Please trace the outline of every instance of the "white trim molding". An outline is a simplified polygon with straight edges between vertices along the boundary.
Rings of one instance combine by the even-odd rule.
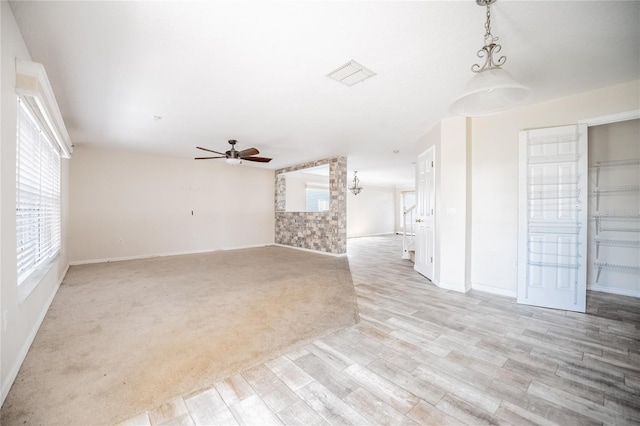
[[[101,263],[135,260],[155,258],[160,257],[166,257],[198,254],[211,253],[221,251],[228,251],[271,246],[272,244],[260,244],[256,245],[252,245],[233,247],[229,247],[214,249],[175,252],[127,256],[120,257],[106,258],[91,259],[71,261],[70,264],[72,266]]]
[[[292,249],[314,253],[328,256],[339,257],[347,257],[347,253],[337,253],[339,254],[316,250],[299,247],[286,245],[277,243],[274,243],[276,244],[272,244],[275,246]]]
[[[364,238],[371,237],[386,236],[393,235],[397,235],[399,234],[393,231],[389,231],[389,232],[380,233],[366,234],[360,235],[348,236],[347,239]]]
[[[618,295],[640,298],[640,290],[625,289],[615,288],[605,286],[597,285],[588,285],[586,290],[591,291],[600,292]]]
[[[38,318],[33,327],[30,331],[21,348],[16,358],[16,362],[10,369],[1,385],[1,397],[0,404],[4,402],[22,366],[30,348],[39,330],[63,280],[67,273],[70,265],[67,264],[64,271],[58,279],[55,289],[51,293],[45,305],[45,308],[39,313]]]
[[[468,292],[471,288],[468,284],[462,283],[447,283],[440,281],[435,284],[440,288],[447,290],[450,290],[458,292],[464,293]]]
[[[60,153],[63,158],[70,158],[72,151],[72,144],[46,73],[44,65],[34,62],[16,59],[16,93],[23,98],[37,117],[41,124],[49,130],[50,135],[60,148]]]
[[[513,298],[517,298],[517,291],[515,290],[504,289],[481,284],[473,283],[472,285],[472,289],[475,290],[507,297]]]
[[[596,117],[580,120],[577,122],[580,124],[587,124],[587,126],[594,126],[608,124],[623,121],[638,119],[640,119],[640,110],[632,110],[619,113],[612,114]]]

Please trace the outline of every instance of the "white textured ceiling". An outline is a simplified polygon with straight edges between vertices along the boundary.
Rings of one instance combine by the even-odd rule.
[[[263,167],[278,168],[335,155],[349,156],[349,170],[358,170],[363,184],[403,184],[412,184],[415,141],[440,120],[450,115],[447,108],[473,74],[469,71],[483,42],[485,11],[472,0],[460,1],[295,2],[79,1],[15,1],[10,3],[34,61],[44,63],[73,143],[188,157],[202,155],[194,146],[226,151],[228,139],[239,139],[238,149],[255,147],[274,161]],[[640,1],[498,1],[492,8],[493,34],[499,37],[507,62],[504,68],[535,91],[528,104],[640,78]],[[345,87],[325,75],[353,58],[378,75],[352,87]],[[164,117],[154,122],[153,115]]]

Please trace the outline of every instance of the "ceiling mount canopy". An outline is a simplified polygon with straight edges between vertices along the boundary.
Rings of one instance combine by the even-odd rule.
[[[494,57],[501,51],[501,45],[497,44],[498,38],[492,35],[491,28],[491,13],[490,6],[497,0],[476,0],[477,5],[486,7],[486,15],[484,45],[477,53],[477,57],[486,59],[483,65],[475,64],[470,68],[476,75],[472,77],[462,94],[451,104],[451,111],[457,114],[467,116],[477,116],[494,114],[506,110],[527,97],[532,92],[529,88],[519,83],[506,71],[501,68],[506,61],[506,56]]]

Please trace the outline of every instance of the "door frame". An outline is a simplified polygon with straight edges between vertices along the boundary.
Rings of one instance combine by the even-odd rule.
[[[424,155],[431,152],[432,162],[433,186],[433,223],[432,227],[433,231],[433,245],[431,249],[432,256],[432,269],[430,277],[424,274],[416,268],[418,256],[417,250],[415,255],[416,262],[413,269],[437,285],[436,272],[437,259],[436,246],[437,237],[436,224],[437,219],[436,215],[437,211],[437,199],[436,195],[437,181],[437,175],[436,146],[432,145],[424,151],[418,155],[418,159]],[[416,164],[416,172],[415,170],[416,183],[415,187],[416,193],[416,206],[419,201],[419,195],[418,168],[420,163],[419,160]],[[416,231],[416,250],[420,242],[417,241],[418,235],[417,228]]]
[[[640,119],[640,109],[633,110],[630,110],[617,113],[583,119],[577,121],[576,125],[585,124],[587,127],[587,132],[589,127],[614,123],[624,121]],[[521,268],[525,265],[520,265],[520,259],[518,259],[518,282],[520,279]],[[584,279],[585,283],[585,291],[589,291],[586,274],[587,272],[585,269],[585,275]],[[520,244],[520,228],[519,230],[518,245]],[[517,298],[519,289],[517,287],[516,292],[516,296]],[[587,136],[587,153],[588,151],[588,146],[589,142]],[[585,252],[585,259],[587,255]],[[588,249],[588,243],[587,245],[587,251]]]
[[[616,122],[632,120],[636,119],[640,119],[640,108],[635,110],[631,110],[618,113],[584,119],[578,121],[578,124],[585,124],[589,127],[614,123]]]
[[[640,109],[633,110],[630,110],[617,113],[600,116],[579,120],[577,124],[586,124],[587,128],[597,126],[632,120],[640,119]],[[591,270],[587,267],[587,274],[586,291],[592,291],[593,286],[589,281]],[[593,291],[606,291],[604,290],[598,289]],[[635,295],[631,295],[629,296],[635,297]]]

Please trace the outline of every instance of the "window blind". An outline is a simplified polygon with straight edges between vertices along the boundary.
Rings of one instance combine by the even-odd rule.
[[[61,247],[60,176],[60,154],[46,133],[42,131],[40,125],[23,101],[18,99],[16,182],[16,213],[18,285],[22,283],[38,266],[57,254]]]

